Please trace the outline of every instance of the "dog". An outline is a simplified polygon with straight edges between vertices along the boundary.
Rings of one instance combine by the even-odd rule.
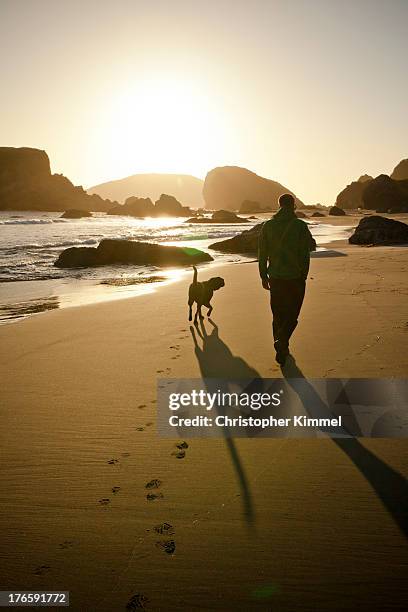
[[[209,318],[213,309],[210,303],[214,292],[215,291],[221,288],[225,285],[224,279],[220,277],[215,277],[203,282],[198,282],[197,277],[198,275],[196,266],[193,266],[194,272],[193,281],[189,288],[188,307],[189,305],[189,321],[192,321],[192,308],[195,301],[197,306],[194,321],[196,324],[198,316],[202,320],[204,317],[201,311],[202,306],[206,306],[208,309],[207,315]]]

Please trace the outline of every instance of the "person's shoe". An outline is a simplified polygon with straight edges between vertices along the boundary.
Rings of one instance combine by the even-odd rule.
[[[280,366],[284,366],[287,358],[288,357],[288,353],[277,352],[276,355],[276,361]]]
[[[284,366],[287,358],[289,354],[289,350],[288,347],[281,347],[279,346],[279,342],[276,342],[275,345],[276,355],[276,359],[277,363],[281,366]]]

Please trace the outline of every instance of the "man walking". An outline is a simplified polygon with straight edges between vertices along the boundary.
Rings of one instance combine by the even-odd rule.
[[[259,242],[259,271],[264,289],[270,290],[270,301],[273,318],[273,331],[276,360],[280,365],[284,365],[289,352],[289,340],[297,324],[305,292],[305,284],[309,269],[310,257],[310,251],[316,250],[316,244],[310,232],[306,223],[296,217],[295,210],[295,197],[290,194],[285,194],[279,197],[279,211],[263,225]]]

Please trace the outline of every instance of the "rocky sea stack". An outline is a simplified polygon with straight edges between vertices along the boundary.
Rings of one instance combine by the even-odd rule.
[[[126,240],[115,240],[107,239],[100,242],[97,248],[89,247],[72,247],[62,251],[54,265],[60,268],[92,267],[97,266],[121,264],[146,265],[169,266],[186,266],[214,260],[209,254],[194,248],[167,246],[149,243]]]
[[[262,208],[268,207],[269,211],[278,209],[278,200],[279,196],[285,193],[292,193],[289,189],[277,182],[257,175],[245,168],[233,166],[227,166],[225,167],[218,167],[210,171],[206,176],[203,189],[203,194],[207,209],[218,209],[239,210],[245,200],[258,204]],[[296,199],[296,205],[300,208],[303,204],[300,200]],[[255,212],[255,209],[249,212]]]
[[[123,205],[117,205],[108,211],[108,215],[118,215],[138,217],[161,217],[172,216],[187,217],[195,214],[190,208],[184,206],[173,196],[165,194],[161,194],[160,198],[154,204],[150,198],[141,198],[133,196],[128,198]]]
[[[114,204],[109,200],[104,200],[99,195],[88,195],[81,186],[74,186],[69,179],[60,174],[51,174],[50,163],[48,156],[45,151],[31,148],[0,147],[0,210],[26,210],[63,211],[71,209],[106,212]]]
[[[408,212],[408,180],[394,180],[383,173],[367,184],[362,197],[365,209],[375,210],[378,212]]]

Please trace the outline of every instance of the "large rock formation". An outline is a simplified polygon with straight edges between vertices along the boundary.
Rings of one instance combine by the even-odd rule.
[[[278,197],[284,193],[292,193],[291,191],[279,183],[262,177],[244,168],[232,166],[218,167],[210,171],[206,176],[203,189],[203,194],[207,209],[219,209],[238,210],[244,200],[247,200],[259,202],[261,206],[268,207],[272,210],[278,209]],[[296,199],[297,206],[302,206],[303,204],[300,200]]]
[[[221,224],[240,223],[247,223],[248,220],[240,217],[231,211],[222,210],[218,210],[213,213],[210,218],[201,216],[193,218],[187,220],[187,222],[192,223],[207,223],[212,224],[217,223]]]
[[[96,266],[120,264],[171,266],[185,266],[214,260],[209,254],[194,248],[167,246],[149,243],[125,240],[115,240],[107,239],[100,242],[97,248],[89,247],[72,247],[62,251],[54,265],[61,268],[91,267]]]
[[[104,200],[96,195],[89,195],[80,187],[75,186],[63,175],[51,174],[49,159],[45,151],[29,148],[0,147],[0,210],[30,210],[63,211],[73,208],[80,210],[95,211],[106,211],[112,206],[112,202]]]
[[[364,208],[381,212],[396,212],[408,210],[408,180],[397,181],[392,179],[387,175],[383,174],[377,177],[366,186],[363,195]]]
[[[372,215],[361,219],[354,233],[349,239],[350,244],[368,245],[377,244],[399,244],[408,243],[408,225],[401,222],[376,215]]]
[[[168,174],[136,174],[121,179],[104,183],[91,187],[87,191],[92,194],[95,193],[104,198],[108,198],[123,202],[131,196],[136,196],[145,198],[149,198],[153,201],[157,200],[162,193],[171,193],[179,200],[186,203],[192,207],[202,207],[204,203],[202,194],[203,184],[202,180],[190,175]]]
[[[363,207],[363,193],[366,187],[374,178],[366,174],[360,177],[357,181],[354,181],[341,191],[336,198],[336,206],[342,209],[355,209]]]
[[[403,159],[394,169],[390,176],[390,178],[394,179],[395,180],[408,180],[408,159]]]

